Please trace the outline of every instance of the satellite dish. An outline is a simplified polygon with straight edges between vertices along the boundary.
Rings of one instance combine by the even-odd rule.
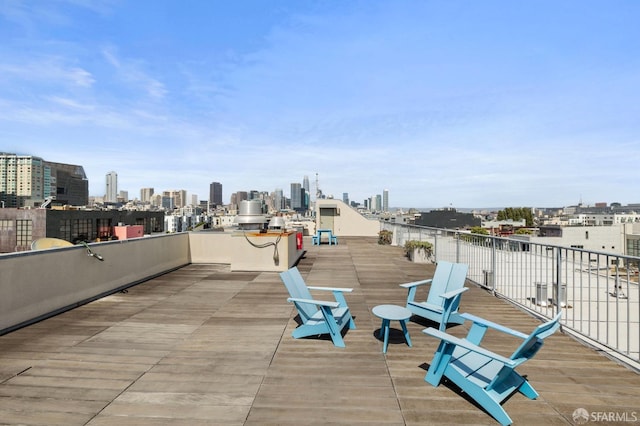
[[[41,239],[34,240],[31,244],[31,250],[37,250],[54,248],[74,246],[71,242],[64,240],[56,238],[39,238]]]

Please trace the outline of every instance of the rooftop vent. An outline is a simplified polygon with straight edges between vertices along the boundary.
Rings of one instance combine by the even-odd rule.
[[[239,212],[234,221],[238,226],[240,228],[244,230],[261,230],[265,229],[267,224],[269,221],[266,214],[263,211],[263,204],[261,200],[242,200],[239,207]]]
[[[279,216],[275,216],[270,219],[268,226],[268,229],[273,230],[284,230],[285,228],[285,221],[283,217]]]

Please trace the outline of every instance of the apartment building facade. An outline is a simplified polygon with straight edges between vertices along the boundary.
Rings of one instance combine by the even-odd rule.
[[[9,153],[0,153],[0,207],[8,208],[37,207],[44,203],[47,198],[51,198],[58,205],[65,205],[84,206],[88,204],[88,180],[82,166],[47,161],[39,157],[27,155],[20,155]]]

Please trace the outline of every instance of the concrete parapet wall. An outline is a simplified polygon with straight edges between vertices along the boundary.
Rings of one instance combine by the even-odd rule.
[[[296,232],[288,232],[281,235],[262,235],[249,237],[254,243],[277,242],[279,258],[277,263],[273,261],[274,247],[270,246],[262,249],[252,247],[242,235],[218,232],[194,232],[162,235],[97,243],[89,245],[90,250],[105,260],[101,261],[95,256],[89,256],[86,248],[80,245],[0,255],[0,335],[26,325],[75,307],[191,263],[213,263],[230,264],[232,270],[269,271],[280,271],[288,269],[302,256],[303,250],[296,249]]]
[[[189,232],[190,260],[191,263],[219,263],[230,264],[232,257],[232,251],[229,249],[232,237],[232,234],[228,232]]]
[[[162,235],[129,240],[98,243],[90,245],[91,250],[103,257],[104,262],[88,255],[85,246],[77,246],[0,255],[0,334],[22,325],[57,313],[179,267],[189,263],[189,235],[185,234]]]

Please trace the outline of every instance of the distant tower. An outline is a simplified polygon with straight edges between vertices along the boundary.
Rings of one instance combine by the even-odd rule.
[[[383,206],[383,212],[389,212],[389,193],[388,189],[384,189],[383,192],[382,200]]]
[[[113,203],[117,202],[118,192],[117,174],[114,170],[106,174],[106,185],[105,198],[105,202],[113,202]]]
[[[223,206],[222,198],[223,200],[222,193],[222,184],[218,182],[212,182],[210,185],[209,203],[211,207],[218,206]]]
[[[141,193],[140,198],[141,202],[146,203],[150,203],[151,199],[154,194],[154,188],[141,188],[140,193]]]
[[[276,188],[275,190],[274,205],[276,211],[278,211],[282,210],[285,206],[284,205],[284,199],[283,190],[280,188]]]
[[[291,209],[298,211],[303,208],[302,191],[302,187],[300,183],[291,183]]]
[[[248,200],[248,193],[245,191],[238,191],[236,194],[236,201],[238,205],[244,200]]]
[[[187,190],[170,190],[168,191],[163,191],[163,195],[165,207],[170,209],[179,208],[185,207],[187,200]]]
[[[303,179],[303,187],[307,193],[310,193],[310,186],[309,179],[307,175],[305,175]]]
[[[369,199],[370,201],[369,210],[373,212],[375,211],[379,211],[380,209],[380,207],[377,202],[380,198],[380,196],[378,195],[372,195]]]

